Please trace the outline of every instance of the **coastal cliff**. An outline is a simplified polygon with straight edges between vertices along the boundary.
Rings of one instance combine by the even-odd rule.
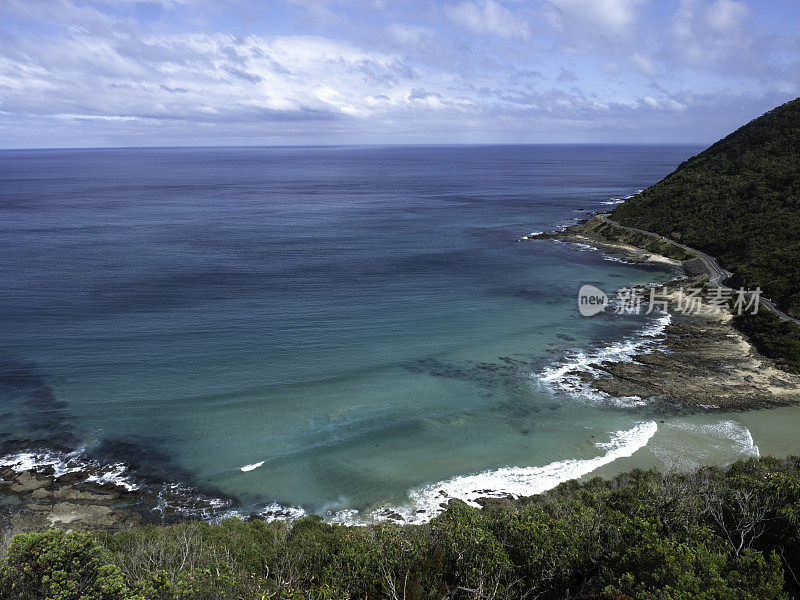
[[[599,390],[618,397],[635,396],[653,398],[684,407],[747,409],[800,401],[800,325],[797,318],[800,313],[800,98],[764,114],[685,162],[661,181],[624,201],[608,215],[599,215],[553,234],[534,236],[587,243],[623,254],[630,260],[668,262],[682,267],[687,279],[668,286],[674,296],[680,287],[724,285],[734,289],[760,290],[765,301],[758,312],[675,315],[656,345],[625,363],[605,363],[600,367],[605,376],[582,374]]]
[[[742,127],[685,162],[661,181],[628,199],[612,211],[611,218],[623,225],[657,233],[714,256],[724,268],[734,273],[731,286],[758,287],[781,308],[795,316],[800,316],[800,98],[772,110]]]

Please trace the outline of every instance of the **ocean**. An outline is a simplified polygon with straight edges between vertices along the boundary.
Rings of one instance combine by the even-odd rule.
[[[678,466],[758,455],[764,416],[713,413],[690,416],[657,414],[637,399],[614,400],[593,392],[570,374],[572,365],[601,358],[625,360],[645,341],[656,339],[669,318],[662,315],[579,316],[577,290],[586,282],[605,290],[671,279],[677,274],[667,266],[630,264],[591,248],[549,240],[516,241],[531,232],[553,230],[612,206],[663,177],[702,148],[681,146],[553,146],[194,148],[0,151],[0,439],[4,464],[31,464],[70,455],[109,463],[108,479],[129,485],[135,478],[180,483],[204,493],[230,496],[241,514],[323,514],[329,521],[364,522],[390,512],[412,523],[432,518],[446,499],[540,492],[570,478],[615,472],[633,466]]]

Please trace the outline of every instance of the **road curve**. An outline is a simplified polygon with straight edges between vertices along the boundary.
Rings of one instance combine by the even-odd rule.
[[[709,286],[725,289],[733,289],[724,285],[725,281],[732,276],[732,273],[722,269],[716,259],[700,251],[677,242],[655,233],[626,226],[610,219],[607,213],[594,215],[599,219],[612,225],[633,232],[656,238],[695,254],[705,267],[709,277]],[[763,297],[759,297],[759,304],[764,307],[784,321],[791,321],[800,325],[800,319],[792,317],[782,311],[770,300]]]

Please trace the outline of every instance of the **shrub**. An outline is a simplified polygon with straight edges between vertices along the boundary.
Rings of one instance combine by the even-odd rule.
[[[92,535],[59,531],[48,531],[41,533],[29,533],[16,536],[12,542],[0,574],[0,591],[5,600],[134,600],[124,582],[121,570],[108,562],[106,554]]]

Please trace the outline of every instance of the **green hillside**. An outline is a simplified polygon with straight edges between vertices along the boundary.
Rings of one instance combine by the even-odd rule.
[[[497,500],[480,510],[456,501],[429,524],[405,526],[387,523],[364,527],[331,526],[312,516],[292,523],[228,520],[216,525],[194,521],[166,527],[152,526],[99,535],[53,531],[23,534],[0,544],[0,596],[5,600],[643,600],[787,600],[800,597],[800,457],[781,459],[765,458],[737,463],[725,469],[707,468],[688,474],[633,471],[610,480],[570,481],[543,495],[515,501]]]
[[[686,161],[664,179],[616,208],[612,218],[625,225],[670,236],[717,258],[724,267],[736,274],[730,286],[759,287],[784,310],[796,316],[800,315],[800,98],[776,108],[747,124],[698,155]]]

